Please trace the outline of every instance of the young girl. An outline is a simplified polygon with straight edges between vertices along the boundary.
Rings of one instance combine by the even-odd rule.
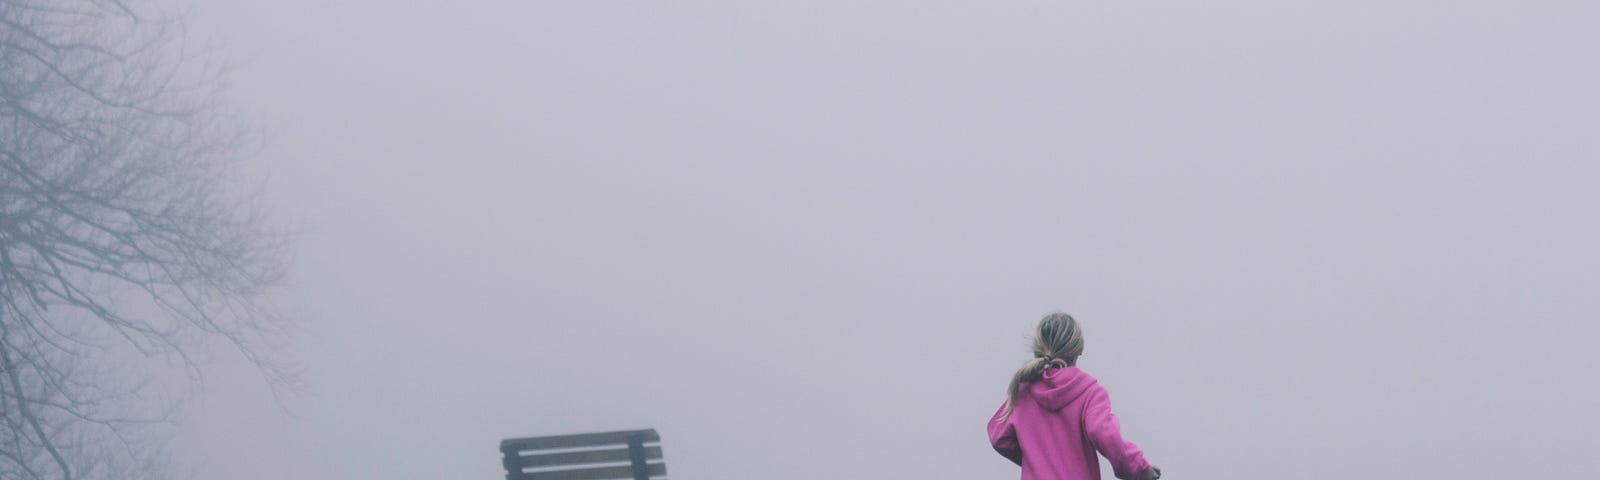
[[[1100,472],[1097,451],[1109,461],[1117,478],[1127,480],[1152,480],[1160,478],[1160,470],[1146,461],[1140,448],[1122,438],[1118,421],[1111,411],[1107,392],[1091,375],[1073,366],[1083,350],[1084,342],[1082,332],[1074,318],[1064,313],[1056,312],[1047,315],[1039,322],[1033,343],[1034,358],[1017,371],[1009,385],[1007,401],[996,413],[988,425],[989,438],[996,451],[1022,467],[1022,480],[1100,480]]]

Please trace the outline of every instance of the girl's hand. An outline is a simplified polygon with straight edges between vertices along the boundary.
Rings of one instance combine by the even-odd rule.
[[[1158,480],[1161,476],[1161,471],[1159,468],[1152,465],[1151,467],[1141,474],[1140,480]]]

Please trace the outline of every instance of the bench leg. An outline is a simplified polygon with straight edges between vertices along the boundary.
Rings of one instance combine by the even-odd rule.
[[[637,434],[631,436],[628,443],[631,463],[634,475],[634,480],[649,480],[650,474],[646,459],[646,453],[643,444],[643,436]]]

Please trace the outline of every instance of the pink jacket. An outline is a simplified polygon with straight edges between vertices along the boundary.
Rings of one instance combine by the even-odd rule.
[[[1097,451],[1106,457],[1118,479],[1135,480],[1150,467],[1140,448],[1122,438],[1118,421],[1111,411],[1107,392],[1091,375],[1075,367],[1046,370],[1041,379],[1022,387],[1012,413],[1002,420],[1003,405],[988,424],[989,439],[996,451],[1022,467],[1021,480],[1097,480],[1101,479]]]

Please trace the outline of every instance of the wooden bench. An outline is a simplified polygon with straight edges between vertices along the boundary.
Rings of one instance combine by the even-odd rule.
[[[647,480],[664,477],[666,472],[659,436],[654,429],[506,439],[500,445],[507,480]]]

